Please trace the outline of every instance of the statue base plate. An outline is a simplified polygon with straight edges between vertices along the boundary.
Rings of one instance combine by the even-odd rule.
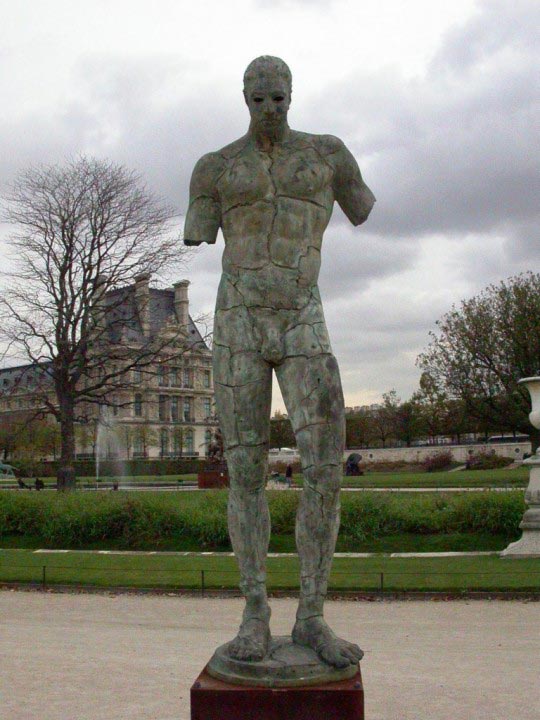
[[[260,661],[244,661],[231,658],[228,653],[229,643],[224,644],[216,650],[207,667],[207,671],[212,677],[232,684],[275,688],[304,686],[330,683],[352,678],[358,671],[358,664],[350,665],[345,668],[335,668],[322,661],[314,650],[294,643],[290,636],[277,636],[272,638],[268,654]]]
[[[202,671],[191,688],[191,720],[223,720],[231,718],[251,720],[327,720],[332,717],[341,720],[364,720],[364,693],[359,666],[354,666],[354,677],[337,682],[299,687],[284,687],[280,688],[240,686],[216,679],[209,674],[207,667]]]

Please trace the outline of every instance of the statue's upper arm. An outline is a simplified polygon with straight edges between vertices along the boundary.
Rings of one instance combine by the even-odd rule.
[[[354,157],[341,140],[331,136],[326,136],[327,158],[334,168],[333,189],[335,198],[345,214],[354,226],[365,222],[375,202],[375,197],[369,188],[364,182],[358,165]]]
[[[202,243],[215,243],[218,231],[221,224],[221,207],[217,187],[217,181],[223,170],[224,159],[217,153],[209,153],[201,158],[196,164],[192,174],[190,185],[190,200],[184,228],[184,244],[189,245],[198,245]]]

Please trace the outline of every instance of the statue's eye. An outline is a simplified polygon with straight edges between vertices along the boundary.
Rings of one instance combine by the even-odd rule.
[[[272,99],[276,102],[282,102],[284,100],[284,96],[280,95],[276,96]]]
[[[263,98],[261,97],[256,97],[254,98],[253,98],[255,103],[261,103],[263,102]]]

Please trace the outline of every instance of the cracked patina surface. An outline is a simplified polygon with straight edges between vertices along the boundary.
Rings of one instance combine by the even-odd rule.
[[[323,619],[323,606],[339,523],[339,495],[344,445],[344,405],[338,366],[331,349],[317,283],[321,260],[321,243],[336,200],[354,226],[366,221],[375,198],[363,181],[355,159],[340,139],[329,135],[313,135],[289,129],[287,119],[292,83],[289,69],[280,59],[264,56],[252,62],[244,75],[244,96],[252,118],[247,135],[220,150],[201,157],[194,170],[190,188],[190,203],[184,232],[186,244],[214,243],[221,227],[224,236],[223,273],[217,296],[214,333],[214,375],[216,402],[230,475],[229,531],[240,569],[246,605],[240,631],[227,650],[237,660],[259,660],[266,655],[270,638],[266,580],[266,557],[271,526],[265,493],[272,375],[275,371],[296,437],[304,475],[304,487],[297,516],[296,539],[301,568],[301,594],[293,636],[295,643],[311,647],[331,666],[342,667],[358,662],[362,654],[358,647],[335,636]]]

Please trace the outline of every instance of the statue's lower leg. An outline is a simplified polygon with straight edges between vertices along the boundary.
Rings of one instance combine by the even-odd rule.
[[[339,524],[339,490],[341,479],[341,465],[328,465],[304,470],[304,490],[297,516],[296,539],[301,568],[301,583],[300,598],[295,625],[292,634],[294,642],[313,648],[324,661],[335,667],[344,667],[358,662],[363,654],[358,646],[336,636],[324,619],[323,608]]]
[[[270,610],[267,599],[266,582],[266,561],[270,532],[270,520],[265,491],[266,462],[265,451],[261,448],[237,447],[227,452],[230,481],[229,507],[228,511],[230,536],[241,574],[241,588],[246,600],[242,621],[237,636],[229,645],[229,655],[236,659],[253,661],[260,660],[266,655],[270,640]]]

